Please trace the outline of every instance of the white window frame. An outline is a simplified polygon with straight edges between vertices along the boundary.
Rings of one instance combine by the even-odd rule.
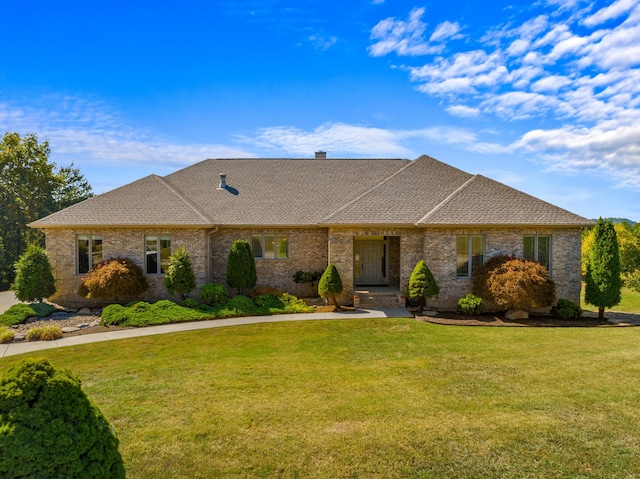
[[[166,274],[166,267],[168,267],[168,260],[171,253],[172,243],[172,239],[170,235],[154,234],[147,234],[144,238],[144,249],[145,253],[144,260],[144,266],[145,274],[149,276],[161,276]],[[149,269],[148,257],[154,254],[156,255],[156,272],[150,272]],[[162,257],[162,241],[169,241],[169,255],[165,258]],[[156,250],[150,250],[147,249],[149,241],[155,241],[156,245]],[[163,259],[165,260],[166,265],[163,269]]]
[[[253,255],[255,259],[264,260],[285,260],[289,259],[289,234],[262,233],[260,234],[252,234],[250,240]],[[273,256],[267,255],[268,251],[265,247],[270,240],[270,238],[273,238],[272,245],[273,243]],[[280,245],[281,241],[286,242],[286,256],[280,256]],[[256,247],[257,243],[256,241],[259,241],[260,247],[260,251],[258,252]]]
[[[473,265],[473,240],[479,238],[482,242],[482,260],[480,266],[484,265],[485,251],[486,245],[485,236],[483,235],[467,234],[469,235],[456,235],[456,277],[461,279],[466,278],[472,278],[474,268]],[[459,271],[461,265],[458,261],[458,242],[460,238],[466,238],[467,242],[466,262],[467,270],[465,274],[461,274]]]
[[[103,236],[100,234],[84,234],[76,236],[76,274],[85,274],[103,260]],[[87,264],[88,266],[87,271],[81,271],[80,250],[80,242],[81,240],[89,242],[87,253]],[[97,241],[99,241],[99,249],[98,245]]]
[[[548,270],[551,275],[552,263],[552,235],[546,235],[528,234],[523,236],[523,257],[540,263],[540,259],[539,254],[540,254],[539,241],[540,238],[548,238],[548,265],[544,265]],[[525,252],[524,243],[527,238],[534,238],[534,258],[527,258]]]

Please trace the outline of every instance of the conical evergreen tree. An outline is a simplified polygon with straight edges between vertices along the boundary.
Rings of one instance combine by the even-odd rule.
[[[342,310],[337,300],[337,296],[343,292],[343,285],[338,271],[335,265],[331,263],[326,268],[318,284],[318,293],[323,298],[329,299],[338,310]]]
[[[164,281],[168,292],[171,293],[177,292],[184,301],[189,292],[196,288],[195,276],[190,258],[184,247],[180,247],[170,258],[170,261]]]
[[[421,314],[426,303],[426,299],[436,295],[439,293],[439,288],[432,273],[424,260],[420,260],[416,265],[410,277],[408,291],[410,299],[416,299],[420,301],[419,310]]]
[[[227,268],[227,284],[231,287],[236,289],[238,294],[243,294],[244,291],[254,288],[257,282],[257,277],[255,261],[253,255],[249,242],[245,240],[236,240],[233,244],[228,257]]]
[[[599,318],[604,318],[604,309],[613,307],[621,302],[621,290],[622,284],[618,240],[613,224],[609,219],[605,221],[599,218],[594,228],[594,235],[593,244],[590,252],[585,279],[586,284],[585,291],[585,301],[599,308]]]
[[[12,288],[14,290],[16,298],[21,301],[34,302],[36,301],[41,302],[45,299],[54,295],[56,291],[55,280],[47,254],[42,247],[32,244],[26,250],[15,265],[15,278]]]

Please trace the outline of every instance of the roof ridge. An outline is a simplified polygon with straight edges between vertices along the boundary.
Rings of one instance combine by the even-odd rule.
[[[457,195],[466,188],[470,184],[482,175],[476,174],[467,180],[431,210],[419,220],[415,224],[416,226],[426,220],[429,216],[433,214],[444,206],[449,202]]]
[[[385,178],[375,185],[355,198],[348,202],[325,217],[321,220],[320,224],[327,222],[331,217],[342,211],[370,193],[377,188],[382,185],[389,181],[396,176],[415,163],[417,160],[410,161],[405,165],[396,171],[391,175]]]
[[[149,176],[155,177],[159,181],[167,188],[180,200],[188,207],[205,221],[213,224],[213,221],[200,211],[196,205],[185,197],[177,188],[173,186],[161,176],[154,174]]]

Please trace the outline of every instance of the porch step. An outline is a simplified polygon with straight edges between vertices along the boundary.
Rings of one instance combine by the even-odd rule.
[[[360,307],[364,309],[371,309],[391,307],[405,307],[404,300],[399,299],[399,294],[396,292],[385,292],[383,293],[379,292],[357,291],[354,294],[359,296],[360,303]]]

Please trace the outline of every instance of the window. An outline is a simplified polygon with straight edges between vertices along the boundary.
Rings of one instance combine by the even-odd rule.
[[[457,261],[456,265],[457,269],[457,277],[471,277],[474,270],[482,266],[484,257],[484,237],[479,235],[457,236]]]
[[[551,240],[550,236],[526,235],[528,236],[524,236],[524,259],[535,261],[544,266],[550,271],[551,247]]]
[[[89,270],[102,261],[102,235],[79,235],[77,238],[77,268],[78,274],[83,274],[88,272]]]
[[[264,259],[288,259],[288,235],[283,235],[266,234],[262,235],[251,235],[251,245],[254,257]]]
[[[169,264],[169,258],[171,255],[171,236],[147,235],[145,238],[145,252],[146,256],[145,261],[146,274],[152,275],[155,274],[165,274]]]

